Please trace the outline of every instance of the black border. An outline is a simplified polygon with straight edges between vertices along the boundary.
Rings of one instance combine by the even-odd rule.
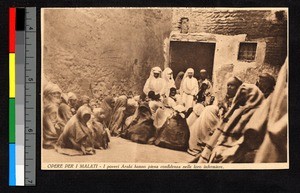
[[[0,83],[1,87],[0,98],[0,191],[46,192],[50,191],[61,192],[66,192],[70,191],[77,192],[89,191],[106,192],[126,191],[131,192],[135,191],[140,192],[169,192],[173,191],[180,192],[300,192],[300,166],[299,152],[300,140],[299,136],[300,128],[297,120],[300,116],[299,100],[300,88],[298,74],[299,70],[298,57],[300,53],[298,48],[300,35],[299,30],[299,26],[295,26],[299,23],[300,2],[289,0],[272,0],[268,1],[258,0],[205,0],[191,1],[175,0],[166,2],[145,0],[141,1],[137,0],[126,1],[122,0],[99,1],[95,0],[62,0],[55,2],[49,0],[42,2],[37,2],[30,0],[14,0],[10,1],[1,2],[0,19],[0,67]],[[289,7],[289,84],[289,112],[290,170],[277,170],[217,171],[116,171],[49,171],[41,170],[40,157],[40,146],[37,145],[37,187],[8,187],[8,7],[25,7],[32,6],[37,7],[37,29],[40,29],[40,7],[143,7],[235,7]],[[40,65],[40,44],[37,44],[37,58]],[[39,89],[37,95],[38,102],[37,109],[40,109],[40,104]],[[40,42],[40,32],[37,33],[38,42]],[[37,123],[40,123],[40,116],[37,116]],[[37,144],[40,144],[40,138],[37,137]],[[39,73],[36,80],[40,79]],[[40,88],[40,83],[38,83],[37,87]],[[40,136],[39,131],[36,136]]]

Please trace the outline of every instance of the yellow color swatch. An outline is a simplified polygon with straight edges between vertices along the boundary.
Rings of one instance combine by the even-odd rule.
[[[9,98],[15,98],[15,88],[16,84],[15,80],[17,79],[15,79],[16,71],[15,64],[16,66],[15,61],[15,53],[9,53]]]

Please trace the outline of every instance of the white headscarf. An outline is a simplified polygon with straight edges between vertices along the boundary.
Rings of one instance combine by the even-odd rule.
[[[166,90],[165,92],[167,96],[169,96],[170,90],[172,87],[176,88],[175,86],[175,82],[173,76],[173,72],[171,68],[167,67],[167,69],[166,67],[162,74],[163,79],[166,81]]]
[[[192,68],[188,68],[185,73],[184,76],[184,78],[187,78],[189,73],[193,73],[194,76],[194,69]]]
[[[163,78],[166,79],[164,80],[173,84],[175,83],[173,76],[173,72],[171,68],[168,67],[164,69],[163,74]]]
[[[149,91],[154,91],[157,95],[157,93],[162,94],[164,94],[165,83],[164,79],[161,78],[162,74],[162,71],[160,67],[153,67],[151,70],[149,77],[150,78],[148,78],[143,90],[144,90],[145,94],[148,94]],[[154,77],[154,73],[159,73],[159,77],[157,78]]]
[[[192,73],[194,76],[194,69],[190,68],[188,68],[185,73],[182,81],[181,84],[180,88],[183,89],[193,90],[196,87],[194,86],[198,86],[198,83],[197,85],[193,84],[192,80],[196,78],[192,77],[191,80],[188,76],[189,73]],[[190,80],[192,81],[189,81]]]
[[[149,78],[154,78],[154,73],[159,73],[159,77],[163,76],[162,75],[162,71],[160,67],[153,67],[151,70]]]

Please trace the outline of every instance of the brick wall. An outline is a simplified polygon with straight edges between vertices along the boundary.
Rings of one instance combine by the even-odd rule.
[[[282,12],[284,17],[280,21],[276,17],[276,10],[234,10],[200,9],[176,9],[173,13],[172,30],[178,30],[178,23],[181,17],[189,17],[190,31],[192,33],[198,33],[203,32],[216,34],[229,35],[247,34],[246,40],[251,40],[261,38],[266,38],[267,42],[266,49],[266,55],[265,62],[274,65],[282,65],[286,57],[287,43],[287,12]],[[281,10],[277,14],[279,15]]]
[[[225,97],[226,87],[226,80],[233,75],[238,75],[246,82],[255,83],[260,73],[267,72],[271,74],[276,78],[277,74],[287,55],[287,12],[280,10],[236,10],[214,9],[177,9],[173,11],[172,31],[179,31],[179,24],[180,18],[185,17],[189,18],[189,33],[201,36],[209,41],[216,42],[216,48],[214,62],[214,67],[213,78],[215,95],[219,98]],[[256,58],[255,62],[248,62],[238,61],[237,56],[239,47],[239,43],[244,41],[253,41],[258,43]],[[216,40],[211,40],[210,35],[214,35]]]

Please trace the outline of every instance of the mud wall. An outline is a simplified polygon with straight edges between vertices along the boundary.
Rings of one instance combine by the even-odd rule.
[[[163,48],[164,40],[169,37],[171,29],[172,14],[171,10],[165,10],[153,9],[155,10],[127,9],[45,9],[43,16],[43,70],[45,78],[60,85],[64,92],[72,91],[80,95],[86,94],[92,97],[94,93],[99,93],[101,98],[107,95],[117,95],[124,94],[130,91],[134,93],[139,93],[142,89],[143,85],[148,77],[151,67],[156,66],[163,67],[165,61]]]

